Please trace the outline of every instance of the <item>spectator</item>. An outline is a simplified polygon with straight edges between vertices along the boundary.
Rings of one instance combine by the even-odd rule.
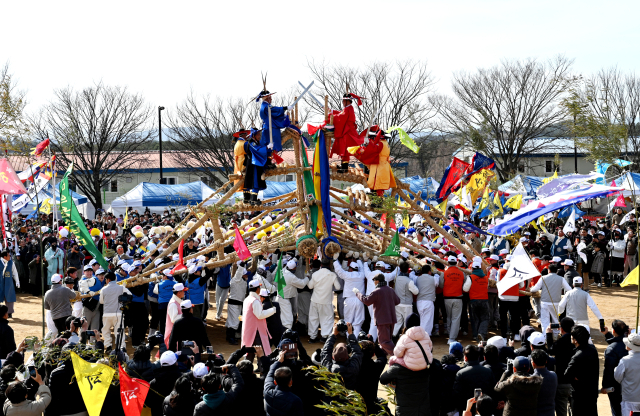
[[[44,290],[42,288],[42,269],[41,258],[39,254],[36,254],[33,258],[28,264],[29,270],[29,285],[30,293],[34,296],[41,296],[44,294]]]
[[[424,329],[419,326],[420,322],[420,316],[413,312],[406,320],[404,333],[394,349],[394,353],[389,362],[390,366],[396,363],[415,371],[419,371],[423,369],[429,368],[433,358],[431,352],[433,347],[430,338]]]
[[[547,363],[549,358],[547,353],[540,349],[535,349],[530,356],[534,370],[533,375],[543,377],[542,386],[538,395],[537,412],[537,416],[555,416],[555,396],[557,388],[557,375],[546,368]]]
[[[621,404],[622,415],[630,414],[634,411],[640,411],[640,334],[634,333],[623,339],[623,341],[630,353],[626,356],[620,359],[620,362],[615,369],[614,374],[615,379],[621,386],[622,401]]]
[[[25,384],[19,381],[16,381],[10,384],[6,391],[7,400],[3,406],[4,416],[41,416],[42,414],[49,405],[51,401],[51,391],[44,383],[39,373],[36,371],[36,376],[32,378],[39,384],[38,393],[39,399],[33,401],[27,400],[28,390]]]
[[[473,416],[474,414],[471,410],[474,403],[476,406],[476,411],[475,415],[484,416],[493,416],[496,405],[493,399],[489,395],[482,394],[477,400],[474,398],[470,398],[467,402],[467,406],[466,410],[462,414],[462,416]]]
[[[110,352],[112,343],[111,328],[113,327],[116,338],[116,344],[118,341],[118,333],[122,325],[123,313],[120,309],[120,304],[119,297],[125,293],[131,295],[131,292],[125,287],[116,283],[116,275],[109,271],[105,276],[105,281],[106,285],[100,291],[99,300],[100,304],[104,305],[102,329],[104,338],[105,348]],[[125,333],[120,333],[120,345],[115,345],[115,349],[125,348]]]
[[[566,317],[560,321],[560,336],[557,341],[553,341],[553,330],[548,326],[546,330],[548,352],[555,357],[556,363],[556,373],[558,377],[558,386],[555,398],[557,416],[567,416],[567,410],[571,393],[571,384],[572,380],[565,374],[565,372],[573,355],[574,347],[571,341],[571,332],[574,325],[573,319]]]
[[[599,364],[598,353],[595,347],[589,343],[590,336],[588,331],[583,325],[575,325],[571,331],[572,342],[576,347],[573,355],[564,373],[571,382],[572,388],[572,398],[571,402],[572,414],[577,415],[586,416],[593,415],[597,416],[597,408],[599,372]]]
[[[272,364],[264,383],[264,395],[265,411],[268,416],[303,416],[303,404],[299,397],[291,392],[291,388],[293,381],[291,369],[282,365],[285,358],[285,352],[281,351],[277,361]]]
[[[9,325],[8,318],[9,320],[9,309],[7,305],[0,305],[0,359],[6,359],[8,354],[13,351],[16,350],[16,346],[14,336],[14,331]]]
[[[535,375],[529,376],[531,365],[528,358],[519,356],[514,359],[508,366],[508,370],[504,372],[500,380],[495,387],[495,392],[506,395],[506,401],[503,414],[505,416],[537,416],[537,409],[538,397],[543,381],[542,377]]]
[[[142,379],[148,382],[154,379],[154,371],[160,368],[160,360],[153,363],[150,361],[152,349],[157,345],[159,345],[159,355],[161,356],[167,349],[163,339],[162,334],[155,334],[149,336],[147,345],[141,344],[135,350],[133,354],[132,360],[128,361],[125,369],[127,374],[132,377]]]
[[[333,334],[329,336],[321,352],[322,365],[334,373],[340,374],[344,382],[346,388],[353,390],[356,388],[358,375],[362,361],[362,351],[353,332],[353,326],[347,322],[348,342],[353,353],[350,357],[347,346],[343,343],[339,343],[334,347],[336,338],[339,334],[338,323],[334,323]]]
[[[484,393],[489,395],[493,395],[493,388],[496,382],[491,369],[480,365],[480,353],[478,349],[475,345],[467,345],[464,349],[464,357],[465,365],[456,375],[453,387],[453,391],[456,402],[456,406],[460,412],[464,410],[468,399],[474,397],[474,389],[481,388]]]
[[[629,329],[627,325],[622,320],[614,320],[612,324],[613,334],[610,333],[606,327],[604,333],[607,343],[609,344],[604,353],[604,367],[602,379],[602,393],[607,393],[610,404],[612,416],[618,416],[622,415],[621,407],[622,397],[620,384],[616,380],[614,376],[614,371],[622,358],[628,355],[628,351],[624,342],[624,336],[628,333]],[[605,389],[614,388],[614,392],[606,392]]]
[[[77,243],[73,243],[70,248],[68,252],[67,259],[67,267],[74,267],[79,270],[82,269],[85,256],[79,249],[79,245]]]
[[[47,274],[47,285],[50,286],[51,284],[51,277],[55,274],[60,274],[64,273],[64,251],[59,248],[57,240],[53,237],[53,239],[50,246],[44,254],[45,259],[48,265],[46,270]]]
[[[181,302],[182,315],[176,320],[170,337],[168,348],[170,350],[178,350],[181,346],[181,342],[189,340],[195,342],[200,352],[205,351],[206,347],[211,345],[206,332],[206,328],[200,318],[193,316],[192,309],[192,305],[190,300],[186,300]]]
[[[256,400],[256,397],[262,397],[264,388],[264,379],[256,376],[252,362],[246,359],[237,361],[248,352],[246,347],[242,347],[231,355],[227,361],[227,364],[235,364],[243,380],[244,386],[239,392],[235,404],[238,414],[247,415],[264,415],[264,404],[262,400]],[[268,358],[264,356],[264,352],[260,346],[255,346],[256,358],[263,363]],[[261,364],[262,368],[268,368],[270,364]]]
[[[170,394],[176,381],[183,375],[178,368],[176,354],[172,351],[165,351],[160,358],[161,367],[154,372],[154,378],[150,383],[150,390],[157,392],[157,394],[147,394],[146,405],[151,408],[152,416],[158,416],[162,415],[163,405],[163,398]]]
[[[221,367],[222,374],[231,376],[232,381],[232,385],[228,392],[222,391],[220,379],[217,375],[212,373],[205,375],[202,379],[202,390],[206,393],[203,397],[203,401],[197,404],[195,409],[194,416],[203,416],[223,414],[230,412],[235,411],[234,405],[238,402],[238,397],[244,386],[244,381],[237,368],[233,364],[228,364]]]
[[[379,379],[387,363],[386,353],[380,348],[379,344],[376,344],[369,339],[361,341],[360,344],[362,350],[363,358],[357,380],[355,389],[362,397],[367,407],[367,414],[374,414],[380,411],[380,407],[376,404],[378,400],[377,394],[378,390]]]
[[[192,394],[192,384],[189,375],[182,375],[175,383],[172,392],[164,399],[163,406],[163,416],[172,416],[193,415],[196,404],[194,397]]]

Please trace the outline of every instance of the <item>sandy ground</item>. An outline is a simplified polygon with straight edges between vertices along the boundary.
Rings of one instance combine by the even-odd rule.
[[[594,289],[590,292],[609,326],[613,319],[623,319],[631,328],[635,327],[637,290],[636,285],[625,288],[610,288]],[[18,294],[18,301],[15,306],[15,311],[9,325],[14,329],[17,344],[25,337],[31,335],[42,336],[42,299],[30,295]],[[215,309],[210,309],[208,314],[207,327],[208,335],[215,351],[228,357],[237,347],[229,345],[225,339],[224,319],[220,321],[215,321]],[[600,373],[603,369],[603,357],[607,344],[603,336],[598,330],[599,324],[594,315],[590,313],[591,335],[601,357]],[[439,358],[448,352],[445,337],[439,337],[433,339],[435,357]],[[599,415],[611,415],[609,404],[606,396],[600,394],[598,402]],[[463,345],[474,343],[469,336],[459,336],[459,340]],[[308,353],[322,346],[320,344],[308,344]],[[215,293],[211,291],[211,299],[215,299]],[[128,351],[132,352],[131,346],[128,342]],[[490,336],[497,335],[492,332]],[[309,339],[305,334],[304,339]]]

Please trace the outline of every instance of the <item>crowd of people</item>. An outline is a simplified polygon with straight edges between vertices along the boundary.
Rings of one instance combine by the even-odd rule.
[[[77,384],[73,382],[73,364],[64,351],[99,351],[89,359],[110,356],[121,362],[129,375],[152,383],[146,403],[154,415],[210,415],[230,409],[268,415],[326,414],[318,405],[327,400],[328,383],[318,378],[314,366],[339,374],[345,388],[359,393],[368,415],[389,409],[379,392],[379,383],[395,389],[397,415],[539,415],[596,415],[598,394],[607,394],[613,415],[628,415],[630,410],[640,410],[640,337],[619,319],[610,322],[610,331],[589,292],[618,284],[637,263],[636,217],[618,213],[595,224],[578,219],[575,232],[565,235],[557,214],[539,229],[533,225],[508,238],[489,237],[481,233],[467,233],[466,239],[479,255],[467,260],[447,239],[420,221],[397,231],[433,253],[431,258],[404,248],[396,264],[389,264],[365,252],[343,252],[307,260],[295,252],[275,252],[213,269],[206,264],[217,256],[216,250],[185,262],[189,272],[172,275],[171,267],[151,276],[159,280],[119,286],[118,282],[139,275],[149,264],[158,267],[177,259],[178,253],[166,250],[179,236],[163,241],[182,220],[184,215],[170,209],[161,214],[128,212],[128,224],[107,212],[87,222],[97,248],[110,255],[106,270],[64,228],[45,216],[40,230],[28,219],[13,233],[19,249],[2,252],[0,331],[1,385],[4,415],[33,414],[74,415],[86,412]],[[16,346],[11,325],[18,291],[43,294],[49,332],[41,361],[25,360],[26,342]],[[513,266],[510,252],[521,242],[541,275],[499,294],[496,285]],[[227,358],[212,351],[206,320],[224,321],[226,343],[240,347]],[[272,222],[275,216],[256,219],[256,214],[240,213],[222,218],[223,232],[237,226],[243,233]],[[591,340],[588,309],[595,315],[609,344],[602,364]],[[214,241],[211,227],[203,226],[203,231],[185,240],[184,256],[197,253]],[[122,413],[117,385],[111,387],[102,412]],[[445,338],[450,352],[439,359],[434,356],[432,338]],[[282,261],[284,289],[276,281],[278,259]],[[261,235],[247,238],[269,238],[280,225],[275,223]],[[37,367],[34,376],[22,377],[27,366]],[[39,267],[41,233],[45,265]],[[347,227],[359,227],[352,222],[335,219]],[[131,359],[126,354],[127,342],[134,348]],[[78,302],[76,292],[90,295]]]

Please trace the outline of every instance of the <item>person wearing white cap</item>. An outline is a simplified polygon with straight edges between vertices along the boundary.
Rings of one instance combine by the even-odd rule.
[[[91,294],[92,297],[83,299],[83,307],[82,316],[84,316],[89,324],[89,329],[96,330],[100,328],[101,324],[99,304],[99,295],[94,294],[103,287],[104,275],[94,276],[92,267],[88,265],[84,267],[84,275],[78,283],[80,294]]]
[[[104,305],[102,323],[102,335],[104,339],[105,350],[110,351],[112,343],[111,330],[113,326],[116,339],[120,338],[120,343],[114,347],[118,349],[125,347],[126,336],[122,327],[123,332],[119,334],[121,328],[123,317],[123,313],[120,309],[119,297],[125,293],[131,295],[131,293],[126,287],[117,284],[115,273],[106,273],[105,280],[106,285],[100,290],[100,304]]]
[[[400,272],[396,278],[394,289],[400,300],[399,304],[395,306],[397,321],[393,329],[393,336],[396,337],[401,329],[405,324],[407,317],[413,313],[413,296],[419,294],[419,289],[408,276],[409,266],[408,262],[402,262],[398,268]]]
[[[431,334],[433,329],[434,313],[434,303],[436,299],[436,289],[439,283],[439,275],[435,274],[435,277],[431,272],[431,265],[425,265],[421,267],[420,274],[416,273],[416,277],[415,284],[418,289],[416,304],[417,311],[420,316],[420,326],[424,329],[427,334]]]
[[[173,351],[181,351],[183,341],[194,341],[199,351],[194,351],[196,357],[196,361],[199,361],[199,354],[206,352],[206,347],[211,345],[206,332],[206,327],[200,318],[193,316],[192,302],[187,299],[181,302],[180,306],[182,313],[174,323],[167,348]]]
[[[188,292],[189,298],[193,304],[194,316],[199,317],[204,320],[204,313],[207,311],[204,309],[205,299],[205,294],[207,286],[208,278],[202,275],[202,267],[198,265],[194,264],[188,267],[188,275],[186,284],[188,288]],[[244,294],[243,292],[242,298],[244,298]]]
[[[346,322],[350,322],[353,327],[354,333],[359,333],[365,318],[364,305],[357,298],[353,291],[356,287],[360,292],[364,292],[365,288],[365,282],[364,267],[361,260],[353,261],[349,263],[349,271],[345,271],[338,260],[340,252],[334,254],[334,270],[337,275],[344,280],[344,318]]]
[[[262,289],[259,280],[253,280],[248,283],[249,289],[249,295],[244,299],[242,313],[243,319],[243,323],[241,331],[241,346],[248,347],[252,347],[256,345],[261,345],[266,355],[271,354],[270,341],[270,335],[267,329],[267,324],[266,319],[276,313],[276,306],[265,310],[262,303],[265,297],[260,295]]]
[[[448,318],[447,323],[449,338],[447,345],[455,342],[460,329],[460,325],[463,303],[463,292],[469,292],[471,285],[471,280],[465,275],[461,269],[456,266],[458,259],[454,256],[449,256],[447,260],[448,264],[444,274],[439,278],[439,287],[443,287],[443,295]]]
[[[334,314],[332,302],[333,298],[333,289],[339,289],[340,285],[337,275],[329,270],[330,263],[327,261],[322,263],[321,268],[311,275],[311,279],[309,280],[308,287],[313,290],[309,312],[308,332],[310,339],[310,343],[321,341],[322,343],[331,333],[333,328],[334,318]],[[318,327],[320,327],[320,340],[318,340]]]
[[[622,415],[631,415],[633,411],[640,411],[640,334],[632,333],[627,337],[623,338],[623,341],[629,354],[621,359],[614,371],[614,378],[620,384],[622,397],[621,407]]]
[[[65,325],[66,319],[72,314],[72,310],[70,300],[74,299],[76,296],[75,292],[62,284],[62,276],[58,274],[54,274],[51,279],[52,283],[51,289],[46,292],[44,298],[44,309],[50,314],[56,329],[60,333],[64,332],[66,328]]]
[[[300,279],[294,274],[297,268],[297,263],[295,259],[291,259],[287,263],[285,268],[283,268],[283,275],[286,284],[283,290],[282,297],[278,292],[278,301],[280,305],[281,313],[281,321],[283,326],[288,329],[291,329],[294,322],[294,312],[296,304],[297,288],[302,288],[306,286],[309,280],[308,277]]]
[[[248,271],[246,268],[246,263],[243,261],[238,261],[236,273],[230,282],[230,288],[227,306],[227,318],[225,323],[226,331],[226,340],[232,345],[237,345],[236,334],[240,324],[239,318],[242,311],[242,304],[246,294]]]
[[[513,286],[502,293],[498,295],[499,302],[500,324],[500,331],[502,336],[506,338],[508,334],[508,328],[516,341],[520,341],[519,329],[524,325],[521,320],[522,316],[521,310],[520,295],[519,291],[525,287],[525,282]],[[496,276],[498,282],[504,279],[512,263],[506,261],[498,272]]]
[[[572,318],[576,325],[583,325],[590,331],[587,308],[588,306],[600,321],[602,326],[604,326],[604,321],[603,317],[594,301],[588,293],[582,289],[583,283],[582,277],[574,277],[573,283],[574,288],[567,292],[559,304],[557,313],[560,315],[566,310],[566,316]]]
[[[557,274],[558,266],[555,262],[548,265],[549,273],[541,277],[537,282],[530,290],[533,293],[540,292],[541,307],[540,318],[540,322],[542,327],[542,331],[545,332],[550,323],[558,323],[558,313],[557,309],[562,297],[563,289],[567,294],[573,288],[567,283],[565,279]]]

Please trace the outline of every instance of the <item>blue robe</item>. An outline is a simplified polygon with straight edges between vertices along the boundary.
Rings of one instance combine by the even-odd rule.
[[[564,249],[564,245],[565,247],[569,241],[566,237],[561,238],[557,235],[552,245],[551,250],[551,255],[560,257],[563,261],[567,259],[569,254],[568,250]]]
[[[279,152],[282,150],[282,146],[281,141],[282,141],[280,129],[286,128],[290,125],[290,121],[288,115],[286,115],[286,107],[277,107],[271,106],[271,132],[273,136],[273,150]],[[260,110],[260,116],[263,122],[260,144],[266,147],[270,143],[269,130],[269,118],[268,109],[270,105],[265,101],[263,101]]]
[[[267,162],[267,149],[264,145],[255,143],[254,141],[246,141],[244,145],[245,154],[251,155],[251,158],[246,157],[244,162],[246,167],[244,183],[244,187],[245,191],[249,191],[257,193],[260,190],[267,189],[266,182],[262,177],[264,170],[264,166]]]
[[[6,266],[3,266],[0,260],[0,302],[16,302],[16,296],[13,275],[13,260],[9,260],[6,264]]]

